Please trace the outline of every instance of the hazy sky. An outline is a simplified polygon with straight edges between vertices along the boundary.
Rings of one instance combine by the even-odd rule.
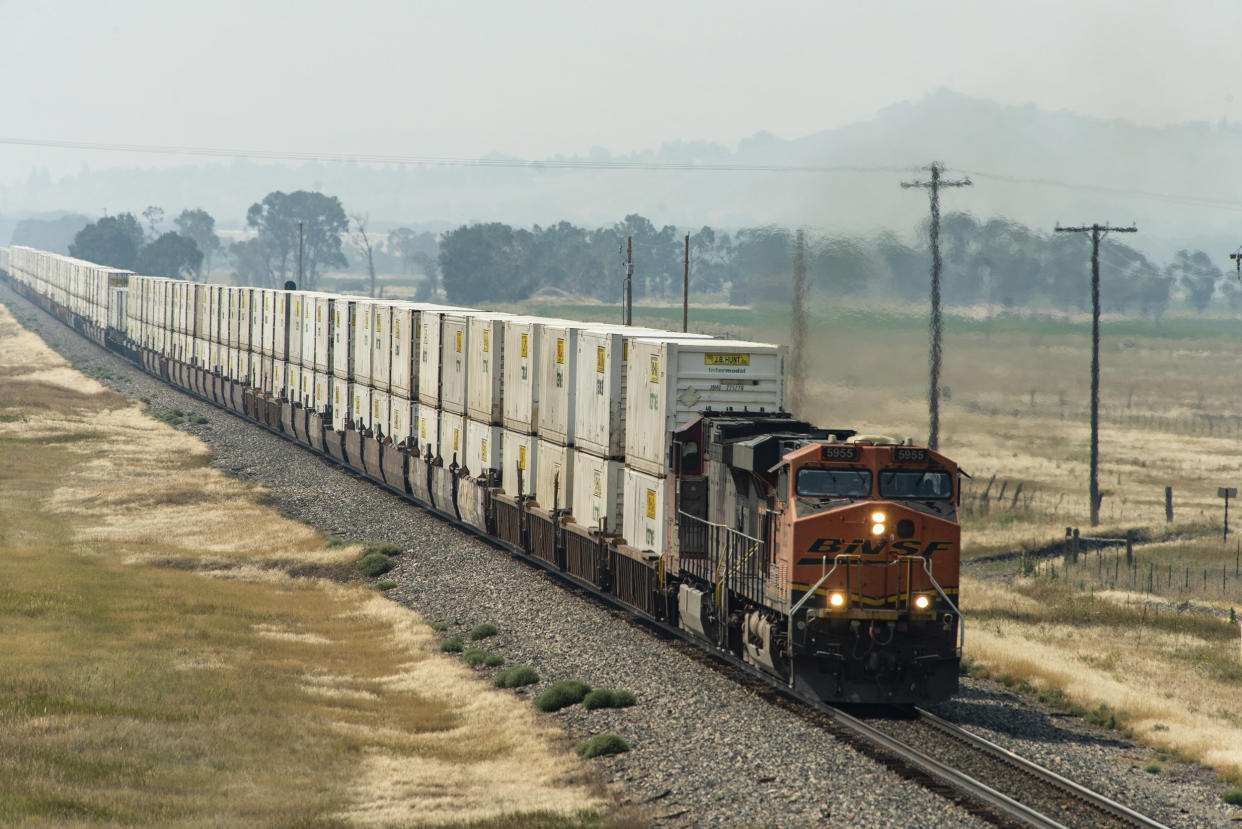
[[[1186,120],[1242,120],[1238,87],[1242,2],[920,2],[737,2],[722,0],[686,2],[389,2],[43,2],[0,0],[0,76],[5,78],[0,138],[309,152],[472,157],[496,150],[526,158],[583,153],[596,146],[619,152],[655,147],[667,140],[705,139],[730,144],[763,129],[789,139],[866,118],[882,108],[944,86],[971,95],[1157,125]],[[24,178],[34,163],[62,172],[90,165],[169,163],[140,155],[0,147],[0,182]]]

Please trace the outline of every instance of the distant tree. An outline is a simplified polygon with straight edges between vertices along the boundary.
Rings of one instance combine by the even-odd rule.
[[[284,282],[278,281],[276,261],[278,254],[269,240],[260,237],[234,242],[229,248],[229,254],[233,262],[232,279],[235,284],[271,288],[282,287]]]
[[[201,269],[203,255],[193,240],[172,231],[163,234],[141,249],[137,258],[137,270],[144,275],[166,276],[172,278],[190,278]]]
[[[159,236],[158,224],[164,220],[165,212],[160,206],[151,205],[146,208],[142,214],[150,229],[150,238],[153,240]]]
[[[445,290],[450,301],[465,304],[518,300],[529,296],[536,277],[522,267],[526,254],[527,231],[517,231],[502,222],[462,226],[443,235],[439,258]]]
[[[173,220],[179,234],[194,241],[202,255],[203,264],[196,272],[195,277],[196,281],[202,281],[205,274],[210,275],[212,258],[221,246],[221,242],[214,230],[214,218],[203,209],[185,209]]]
[[[278,285],[290,278],[290,268],[296,268],[297,263],[300,222],[303,234],[303,271],[301,288],[311,290],[317,286],[320,270],[330,267],[344,267],[348,264],[342,251],[343,234],[348,230],[349,223],[339,199],[316,192],[300,191],[289,194],[274,190],[262,202],[253,204],[247,214],[247,223],[273,251],[274,274]]]
[[[429,232],[419,232],[407,227],[399,227],[388,233],[387,246],[390,252],[399,257],[406,274],[412,274],[415,266],[421,266],[430,258],[437,258],[439,254],[439,244],[436,234]]]
[[[361,242],[356,242],[355,245],[361,254],[365,255],[369,278],[369,287],[368,296],[376,297],[376,272],[374,262],[374,254],[372,244],[367,229],[368,216],[364,214],[355,214],[351,217],[361,238]]]
[[[784,228],[763,227],[738,230],[734,238],[733,270],[735,274],[730,294],[730,305],[746,305],[756,302],[788,304],[792,297],[793,251],[793,236]]]
[[[1221,280],[1222,272],[1202,250],[1192,254],[1184,249],[1178,252],[1174,260],[1166,269],[1166,276],[1180,285],[1185,294],[1187,304],[1199,312],[1203,312],[1209,304],[1216,290],[1217,283]]]
[[[18,221],[11,235],[10,244],[27,246],[55,253],[66,254],[77,233],[90,223],[90,218],[79,214],[66,214],[58,218],[50,219],[25,219]]]
[[[116,216],[103,218],[79,231],[69,247],[70,256],[103,265],[131,270],[136,266],[138,253],[143,243],[143,231],[134,216],[128,212]]]

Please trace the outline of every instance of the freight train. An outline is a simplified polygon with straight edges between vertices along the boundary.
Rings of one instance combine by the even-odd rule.
[[[0,267],[19,291],[88,337],[167,382],[296,441],[422,506],[627,608],[823,702],[904,704],[940,701],[956,693],[963,627],[957,601],[960,545],[958,468],[948,457],[922,446],[799,421],[785,411],[784,351],[778,346],[639,328],[514,315],[426,303],[386,301],[308,291],[218,285],[144,276],[27,248],[0,249]]]

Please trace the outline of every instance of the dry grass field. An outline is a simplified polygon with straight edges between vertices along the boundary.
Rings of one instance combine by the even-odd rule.
[[[432,653],[433,633],[419,618],[365,587],[289,573],[345,567],[360,554],[357,547],[327,547],[320,535],[263,505],[263,493],[211,469],[202,443],[145,415],[141,407],[73,371],[0,306],[0,823],[211,825],[416,825],[555,826],[600,825],[610,802],[559,733],[541,723],[529,703],[477,680],[463,663]]]
[[[1242,485],[1242,384],[1237,382],[1242,348],[1242,320],[1170,318],[1159,320],[1103,319],[1101,347],[1101,527],[1090,528],[1087,489],[1089,458],[1090,317],[1082,315],[1014,315],[974,309],[945,315],[940,447],[973,477],[966,482],[963,513],[965,649],[972,668],[1126,731],[1175,756],[1207,763],[1232,780],[1242,780],[1242,651],[1230,608],[1242,615],[1242,576],[1237,538],[1221,539],[1223,505],[1216,488]],[[797,414],[820,425],[927,440],[928,335],[925,308],[822,307],[810,314],[805,405]],[[691,309],[691,330],[788,344],[789,316],[781,310]],[[1089,551],[1068,565],[1056,553],[988,561],[1004,553],[1041,550],[1063,539],[1068,526],[1087,536],[1141,534],[1129,566],[1121,546]],[[680,309],[635,307],[635,323],[668,328],[680,325]],[[544,306],[540,311],[615,322],[614,307]],[[1174,522],[1165,522],[1165,487],[1173,487]]]

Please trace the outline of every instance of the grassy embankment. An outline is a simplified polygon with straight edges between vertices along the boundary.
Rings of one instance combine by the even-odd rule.
[[[597,825],[603,801],[562,736],[539,723],[528,703],[475,680],[467,666],[430,652],[439,637],[416,617],[365,587],[316,577],[350,571],[359,548],[325,546],[322,536],[265,506],[263,493],[212,470],[203,444],[145,415],[139,406],[71,370],[0,306],[0,822],[133,823],[186,825],[437,824],[462,820],[490,826]]]
[[[966,564],[962,593],[968,617],[966,653],[976,671],[985,671],[1095,718],[1128,729],[1158,749],[1211,765],[1236,781],[1242,776],[1242,678],[1238,626],[1228,619],[1231,606],[1242,614],[1242,584],[1236,539],[1221,540],[1222,503],[1216,488],[1242,485],[1242,387],[1236,381],[1242,345],[1242,321],[1227,319],[1103,320],[1101,351],[1101,528],[1090,529],[1088,504],[1090,317],[994,315],[950,312],[945,319],[941,447],[969,473],[963,522],[965,559],[1044,547],[1062,538],[1068,525],[1090,536],[1136,530],[1158,543],[1140,544],[1129,567],[1119,546],[1086,554],[1067,566],[1059,557]],[[869,307],[822,310],[811,314],[806,417],[814,422],[923,440],[927,433],[926,311]],[[692,330],[788,343],[788,316],[783,310],[711,308],[691,311]],[[635,307],[635,323],[672,327],[680,324],[680,308]],[[613,307],[541,306],[541,313],[614,321]],[[1175,523],[1165,523],[1164,487],[1173,486]]]

